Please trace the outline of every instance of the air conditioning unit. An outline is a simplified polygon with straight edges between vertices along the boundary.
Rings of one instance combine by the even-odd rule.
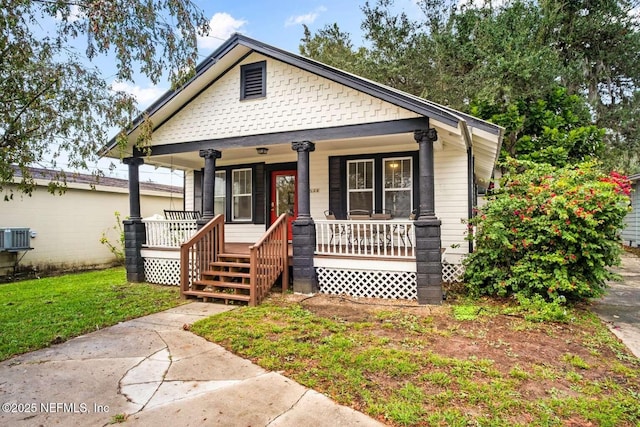
[[[30,246],[30,228],[14,227],[10,227],[8,228],[0,228],[0,251],[11,252],[24,251],[32,249]]]

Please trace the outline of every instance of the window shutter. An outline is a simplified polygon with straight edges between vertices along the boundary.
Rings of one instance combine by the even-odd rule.
[[[339,157],[329,157],[329,209],[333,211],[337,219],[346,219],[346,173],[345,162]]]

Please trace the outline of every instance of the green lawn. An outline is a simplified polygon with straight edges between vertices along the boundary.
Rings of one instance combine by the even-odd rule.
[[[269,370],[280,372],[298,382],[392,426],[594,426],[627,427],[640,426],[640,364],[589,310],[571,309],[567,322],[531,322],[512,305],[483,300],[470,305],[465,301],[451,303],[438,307],[404,307],[383,303],[379,305],[340,297],[312,297],[301,302],[273,299],[255,307],[244,307],[199,321],[192,325],[191,331],[219,344]]]
[[[52,344],[62,342],[76,336],[112,325],[122,321],[164,310],[182,304],[178,287],[127,283],[124,268],[109,269],[5,284],[0,284],[0,360],[4,360],[14,355],[46,347]]]

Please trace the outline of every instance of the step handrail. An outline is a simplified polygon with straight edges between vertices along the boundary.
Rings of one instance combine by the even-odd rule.
[[[210,264],[218,259],[218,255],[224,250],[224,215],[217,215],[206,224],[199,230],[187,241],[180,246],[180,282],[181,294],[184,298],[184,293],[190,290],[191,283],[201,279],[202,272],[207,269]]]
[[[252,306],[258,305],[265,297],[279,276],[282,275],[282,293],[286,293],[289,279],[288,256],[288,216],[285,212],[274,222],[260,239],[255,244],[250,247],[250,280],[251,288],[250,295],[251,299],[249,304]]]

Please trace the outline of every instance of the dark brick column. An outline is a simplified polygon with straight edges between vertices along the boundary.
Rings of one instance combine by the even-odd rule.
[[[294,292],[306,294],[318,292],[317,280],[313,263],[316,240],[315,225],[310,213],[309,153],[315,150],[315,146],[311,141],[292,142],[292,149],[298,153],[297,168],[297,199],[298,215],[292,224],[293,268],[293,286]]]
[[[203,200],[203,213],[202,218],[197,221],[198,225],[198,228],[201,228],[206,224],[214,217],[214,189],[215,179],[216,159],[221,158],[221,152],[214,149],[205,149],[199,151],[199,156],[205,158],[205,166],[204,170],[202,194]]]
[[[434,165],[433,142],[437,140],[437,134],[434,128],[426,130],[419,130],[414,133],[414,137],[419,146],[419,202],[420,210],[419,215],[414,224],[416,239],[417,287],[418,303],[423,304],[441,304],[443,299],[442,282],[441,247],[441,221],[435,216],[435,198]]]
[[[143,259],[141,255],[141,248],[146,242],[146,236],[145,225],[142,221],[140,209],[139,170],[139,166],[144,163],[143,158],[125,158],[122,162],[128,165],[129,181],[129,196],[130,206],[129,219],[123,221],[125,238],[125,264],[128,282],[144,282],[145,280]]]

